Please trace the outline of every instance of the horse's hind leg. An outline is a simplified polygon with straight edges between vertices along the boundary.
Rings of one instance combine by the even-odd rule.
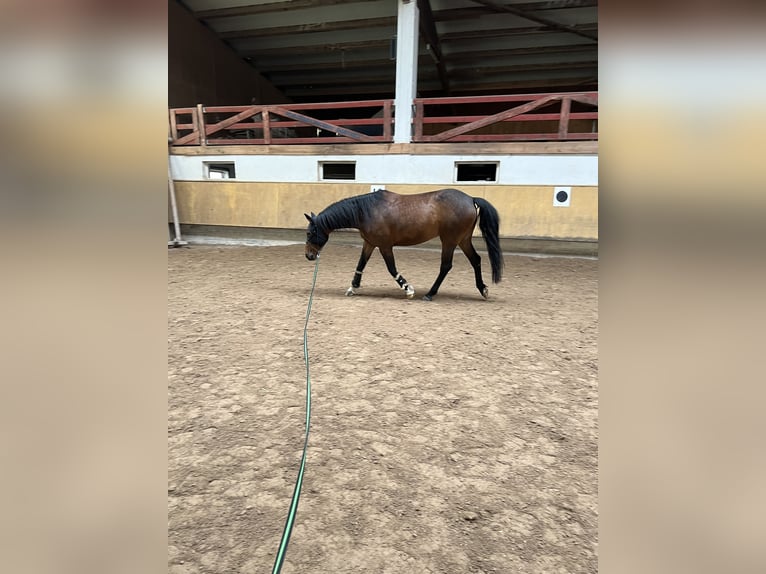
[[[393,276],[399,287],[403,289],[407,298],[411,298],[414,296],[415,290],[398,272],[396,268],[392,247],[379,247],[379,249],[388,269],[389,273]]]
[[[452,267],[454,251],[456,246],[453,244],[449,245],[442,243],[442,250],[440,272],[428,293],[423,298],[424,300],[431,301],[438,291],[444,279]]]
[[[461,249],[468,259],[474,269],[476,282],[476,286],[484,299],[488,299],[488,287],[484,284],[481,272],[481,258],[472,244],[471,237],[470,235],[459,244]]]
[[[362,250],[351,285],[346,291],[346,295],[350,296],[354,294],[354,289],[360,287],[362,275],[364,269],[375,247],[369,243],[365,241]]]

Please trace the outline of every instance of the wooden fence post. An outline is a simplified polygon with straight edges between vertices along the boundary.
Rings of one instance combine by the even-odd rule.
[[[563,97],[561,103],[561,108],[558,131],[558,139],[566,139],[568,134],[568,127],[570,115],[571,103],[571,98],[567,97]]]

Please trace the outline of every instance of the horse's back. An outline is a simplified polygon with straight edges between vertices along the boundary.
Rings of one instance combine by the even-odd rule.
[[[421,206],[424,208],[437,209],[451,208],[454,211],[459,211],[474,210],[474,205],[473,198],[467,194],[457,189],[451,188],[447,188],[433,191],[414,194],[399,194],[385,190],[381,190],[375,193],[381,193],[383,198],[387,203],[405,205],[410,208]]]
[[[454,239],[458,241],[472,232],[477,217],[473,199],[460,190],[449,188],[416,194],[398,194],[385,190],[377,191],[381,200],[380,209],[363,232],[363,237],[375,246],[387,241],[392,245],[416,245],[437,237]]]

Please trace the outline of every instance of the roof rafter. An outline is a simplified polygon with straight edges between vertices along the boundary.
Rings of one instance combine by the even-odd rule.
[[[199,20],[204,20],[278,12],[293,11],[302,9],[336,5],[350,2],[350,0],[292,0],[262,4],[196,11],[194,14]],[[354,3],[373,2],[378,0],[353,0]]]
[[[598,42],[598,37],[590,32],[584,31],[575,27],[564,24],[539,16],[530,13],[524,10],[508,5],[499,3],[492,0],[470,0],[476,3],[483,5],[497,12],[506,12],[537,23],[542,24],[550,28],[578,35],[589,39],[595,42]]]
[[[435,25],[433,14],[429,0],[416,0],[420,14],[420,29],[427,42],[435,63],[440,81],[446,96],[450,94],[450,85],[438,32]]]
[[[394,28],[396,24],[396,17],[381,17],[358,20],[348,20],[300,24],[296,25],[238,30],[218,33],[219,37],[226,39],[236,39],[252,37],[259,37],[300,34],[305,33],[351,30],[363,28],[390,27]]]

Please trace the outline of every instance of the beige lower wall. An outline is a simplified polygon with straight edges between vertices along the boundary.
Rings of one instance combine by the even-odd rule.
[[[303,229],[307,225],[303,213],[313,211],[318,213],[330,204],[343,198],[370,192],[370,185],[357,183],[276,183],[221,181],[176,181],[175,185],[180,221],[185,224],[211,225],[287,229]],[[572,186],[570,207],[553,207],[553,186],[522,186],[468,185],[458,187],[472,196],[485,198],[497,208],[501,219],[500,233],[502,237],[531,237],[557,239],[598,240],[598,187]],[[407,185],[392,185],[387,188],[393,192],[408,194],[430,191],[447,186]]]

